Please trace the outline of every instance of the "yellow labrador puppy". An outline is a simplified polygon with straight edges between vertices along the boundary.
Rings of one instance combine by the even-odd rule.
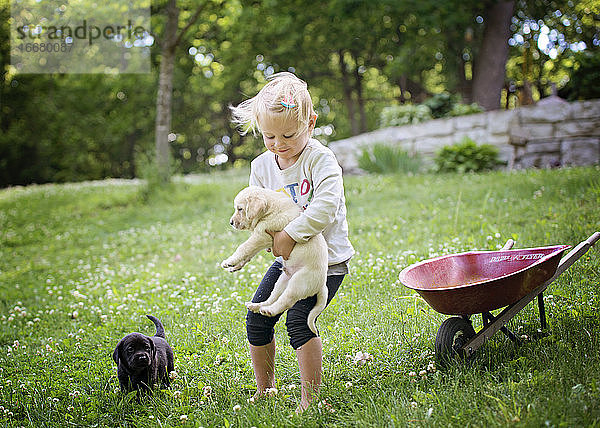
[[[328,295],[326,284],[328,263],[328,254],[326,242],[321,233],[302,243],[296,243],[288,260],[283,260],[284,270],[275,285],[270,297],[264,302],[259,303],[245,302],[250,311],[268,316],[275,316],[290,308],[298,301],[317,294],[317,302],[309,314],[307,323],[313,333],[318,334],[315,324],[315,319],[325,308]],[[300,215],[300,209],[286,194],[254,186],[241,190],[234,200],[234,213],[229,222],[235,229],[252,231],[248,240],[241,244],[231,256],[222,262],[221,266],[231,272],[239,270],[260,251],[272,247],[274,239],[265,231],[281,231],[291,221]]]

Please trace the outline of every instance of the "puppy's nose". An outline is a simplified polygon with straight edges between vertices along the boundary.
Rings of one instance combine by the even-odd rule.
[[[230,220],[230,225],[234,226],[232,225],[234,225],[234,221],[232,220]]]

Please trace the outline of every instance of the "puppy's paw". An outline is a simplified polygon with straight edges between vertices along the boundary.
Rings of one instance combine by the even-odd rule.
[[[230,257],[221,263],[221,267],[230,272],[234,272],[241,269],[248,261],[249,260],[242,260],[235,258]]]
[[[245,305],[249,311],[256,313],[259,313],[260,305],[260,303],[246,302]]]
[[[230,272],[233,272],[239,270],[244,265],[234,260],[230,259],[226,259],[221,263],[221,267],[226,270]]]
[[[260,314],[261,314],[265,316],[272,317],[276,315],[278,315],[277,314],[273,312],[270,306],[266,306],[268,307],[261,307],[259,310]]]

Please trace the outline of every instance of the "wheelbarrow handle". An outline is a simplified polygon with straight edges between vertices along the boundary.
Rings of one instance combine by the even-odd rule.
[[[590,236],[586,241],[586,242],[590,244],[590,246],[594,245],[600,238],[600,232],[596,232]]]
[[[557,277],[561,274],[567,269],[576,261],[588,251],[600,238],[600,232],[595,232],[586,240],[580,243],[565,256],[561,260],[559,264],[556,272],[553,279]]]
[[[513,239],[508,239],[504,246],[503,245],[502,250],[511,250],[515,243]]]

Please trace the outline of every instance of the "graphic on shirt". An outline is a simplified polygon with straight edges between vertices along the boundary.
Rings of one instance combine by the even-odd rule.
[[[282,192],[289,196],[293,200],[295,204],[305,202],[301,207],[303,211],[307,208],[313,197],[313,190],[311,184],[308,179],[304,179],[301,184],[295,183],[288,184],[281,188],[276,191]]]

